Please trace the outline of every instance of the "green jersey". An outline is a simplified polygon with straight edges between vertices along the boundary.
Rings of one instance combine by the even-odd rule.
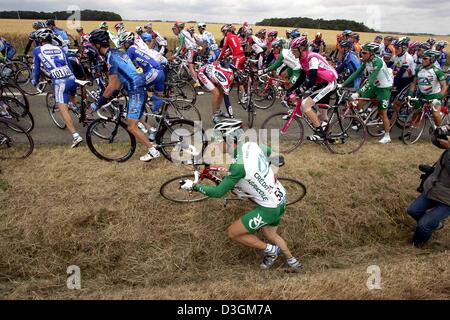
[[[265,70],[268,72],[278,69],[282,64],[284,64],[289,68],[293,70],[300,70],[301,66],[299,61],[293,54],[290,49],[282,49],[278,56],[277,60]]]
[[[440,82],[445,80],[445,73],[439,68],[434,65],[430,65],[429,67],[425,67],[421,66],[417,69],[416,73],[417,81],[417,86],[421,94],[425,95],[436,94],[441,93],[441,87]]]
[[[391,69],[387,67],[387,66],[383,59],[375,55],[370,61],[363,62],[359,68],[343,83],[344,88],[350,84],[365,71],[368,73],[368,78],[366,83],[360,91],[371,91],[375,88],[388,88],[392,87],[393,83],[393,74]]]
[[[229,169],[229,173],[217,187],[213,187],[204,185],[196,185],[193,189],[210,197],[219,198],[235,187],[249,195],[259,205],[266,208],[276,208],[286,202],[286,191],[274,174],[267,157],[271,154],[271,150],[269,147],[257,144],[253,142],[247,142],[237,148],[234,162]]]

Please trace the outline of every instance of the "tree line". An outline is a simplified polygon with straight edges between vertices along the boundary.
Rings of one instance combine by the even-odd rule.
[[[66,20],[73,15],[73,12],[62,11],[48,12],[24,11],[0,11],[0,19],[27,19],[44,20],[51,19],[62,20]],[[111,12],[106,11],[88,10],[81,10],[81,21],[122,21],[122,17],[118,14]]]
[[[377,31],[366,26],[362,23],[350,20],[340,19],[332,20],[314,19],[303,17],[294,17],[292,18],[273,18],[265,19],[260,22],[255,23],[258,26],[267,26],[288,27],[316,29],[340,30],[349,29],[353,31],[362,32],[375,32]]]

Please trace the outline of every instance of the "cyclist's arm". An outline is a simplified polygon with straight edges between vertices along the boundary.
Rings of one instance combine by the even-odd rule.
[[[175,53],[175,56],[177,56],[183,48],[184,46],[185,40],[184,36],[180,33],[179,37],[178,38],[178,47]]]
[[[34,40],[30,39],[29,39],[24,51],[24,52],[25,57],[28,53]]]
[[[228,192],[233,189],[233,188],[239,181],[241,179],[245,177],[245,169],[243,164],[232,164],[229,169],[229,175],[225,177],[219,185],[214,187],[212,186],[208,186],[200,184],[194,186],[194,190],[206,195],[212,198],[220,198],[224,196]]]
[[[351,75],[350,76],[342,85],[344,87],[345,87],[354,82],[355,79],[359,77],[362,73],[366,66],[365,62],[364,64],[363,62],[360,67]]]
[[[225,54],[226,50],[228,46],[228,37],[229,36],[225,37],[224,43],[219,56],[217,59],[219,62],[222,59]]]
[[[415,76],[413,82],[411,84],[408,92],[408,96],[413,96],[416,91],[417,83],[417,76]]]
[[[39,81],[40,73],[40,61],[39,56],[37,50],[37,48],[35,48],[33,52],[33,60],[34,58],[33,65],[34,63],[33,77],[36,83],[36,85]]]
[[[283,63],[284,58],[282,53],[280,52],[276,61],[265,70],[266,72],[270,72],[279,68]]]

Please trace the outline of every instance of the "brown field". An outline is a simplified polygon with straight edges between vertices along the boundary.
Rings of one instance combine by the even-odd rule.
[[[34,20],[24,20],[0,19],[0,36],[4,36],[13,40],[15,35],[27,35],[32,30],[31,25]],[[301,28],[301,32],[306,31],[310,37],[320,30],[323,33],[325,41],[328,45],[334,47],[338,31],[334,30],[327,30],[305,29]],[[154,29],[169,39],[175,39],[171,29],[173,22],[154,22],[153,25]],[[208,24],[208,30],[213,33],[218,40],[221,39],[220,29],[223,24]],[[88,32],[98,27],[101,21],[83,21],[82,25],[87,33]],[[146,23],[142,21],[124,21],[126,28],[132,30],[139,25],[143,26]],[[361,43],[372,41],[376,34],[374,33],[360,33],[361,39]],[[76,34],[75,30],[70,30],[67,28],[66,21],[57,21],[56,24],[65,29],[70,33],[75,35]],[[430,37],[428,36],[411,36],[411,39],[419,41],[424,41]],[[264,27],[267,28],[279,30],[280,35],[284,36],[286,28],[278,27]],[[450,36],[437,36],[438,39],[442,39],[450,42]],[[108,22],[108,23],[112,31],[116,22]],[[254,31],[261,29],[262,26],[253,26],[252,27]],[[20,42],[26,42],[26,38],[20,37]],[[191,23],[186,25],[189,26],[196,24]],[[239,27],[240,23],[235,25]],[[19,43],[18,45],[19,49],[21,47]]]
[[[273,271],[259,271],[261,253],[236,244],[227,239],[225,231],[228,225],[253,206],[250,202],[229,204],[225,209],[223,200],[208,200],[199,204],[181,205],[170,203],[159,196],[159,188],[166,179],[188,172],[188,168],[178,167],[162,159],[150,164],[141,164],[136,156],[123,165],[100,162],[84,147],[72,150],[64,146],[39,145],[30,158],[23,161],[0,161],[0,294],[3,299],[95,298],[130,299],[374,299],[448,299],[450,295],[450,279],[449,262],[450,235],[448,226],[435,234],[431,242],[422,249],[415,249],[407,243],[414,228],[413,221],[404,210],[417,195],[415,190],[419,182],[419,163],[433,163],[441,152],[429,143],[407,146],[397,142],[384,146],[369,141],[359,155],[335,156],[313,144],[306,144],[286,157],[287,165],[281,169],[280,175],[297,177],[308,185],[308,194],[302,202],[288,208],[279,230],[294,252],[306,266],[304,274],[284,273],[278,260]],[[66,289],[66,269],[70,264],[81,267],[82,288],[79,292]],[[382,290],[367,290],[367,270],[370,265],[381,266]]]

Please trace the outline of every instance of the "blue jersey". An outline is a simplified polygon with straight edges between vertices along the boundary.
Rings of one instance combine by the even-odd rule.
[[[135,45],[131,46],[127,49],[127,54],[132,61],[134,63],[141,68],[142,68],[144,73],[146,74],[150,72],[154,69],[161,70],[163,70],[162,66],[154,59],[147,53],[142,50],[141,50]]]
[[[74,76],[71,67],[63,50],[59,47],[49,44],[44,44],[44,45],[37,47],[33,50],[34,62],[34,79],[37,83],[39,79],[40,71],[40,67],[41,63],[47,73],[51,76],[52,80],[64,79]]]
[[[352,74],[361,66],[361,62],[358,57],[354,51],[349,51],[345,56],[342,62],[336,69],[336,70],[339,74],[347,70]],[[353,83],[353,87],[358,89],[361,83],[361,77],[357,77]]]
[[[143,75],[138,73],[133,63],[126,53],[120,51],[116,49],[108,49],[106,55],[106,59],[109,70],[109,75],[117,75],[120,81],[128,92],[138,92],[144,90],[145,84],[145,79]]]
[[[0,38],[0,51],[6,58],[11,59],[13,58],[16,52],[16,50],[12,44],[11,44],[3,38]]]
[[[444,67],[445,67],[448,56],[447,52],[443,51],[439,59],[438,58],[438,62],[441,68],[444,69]]]

